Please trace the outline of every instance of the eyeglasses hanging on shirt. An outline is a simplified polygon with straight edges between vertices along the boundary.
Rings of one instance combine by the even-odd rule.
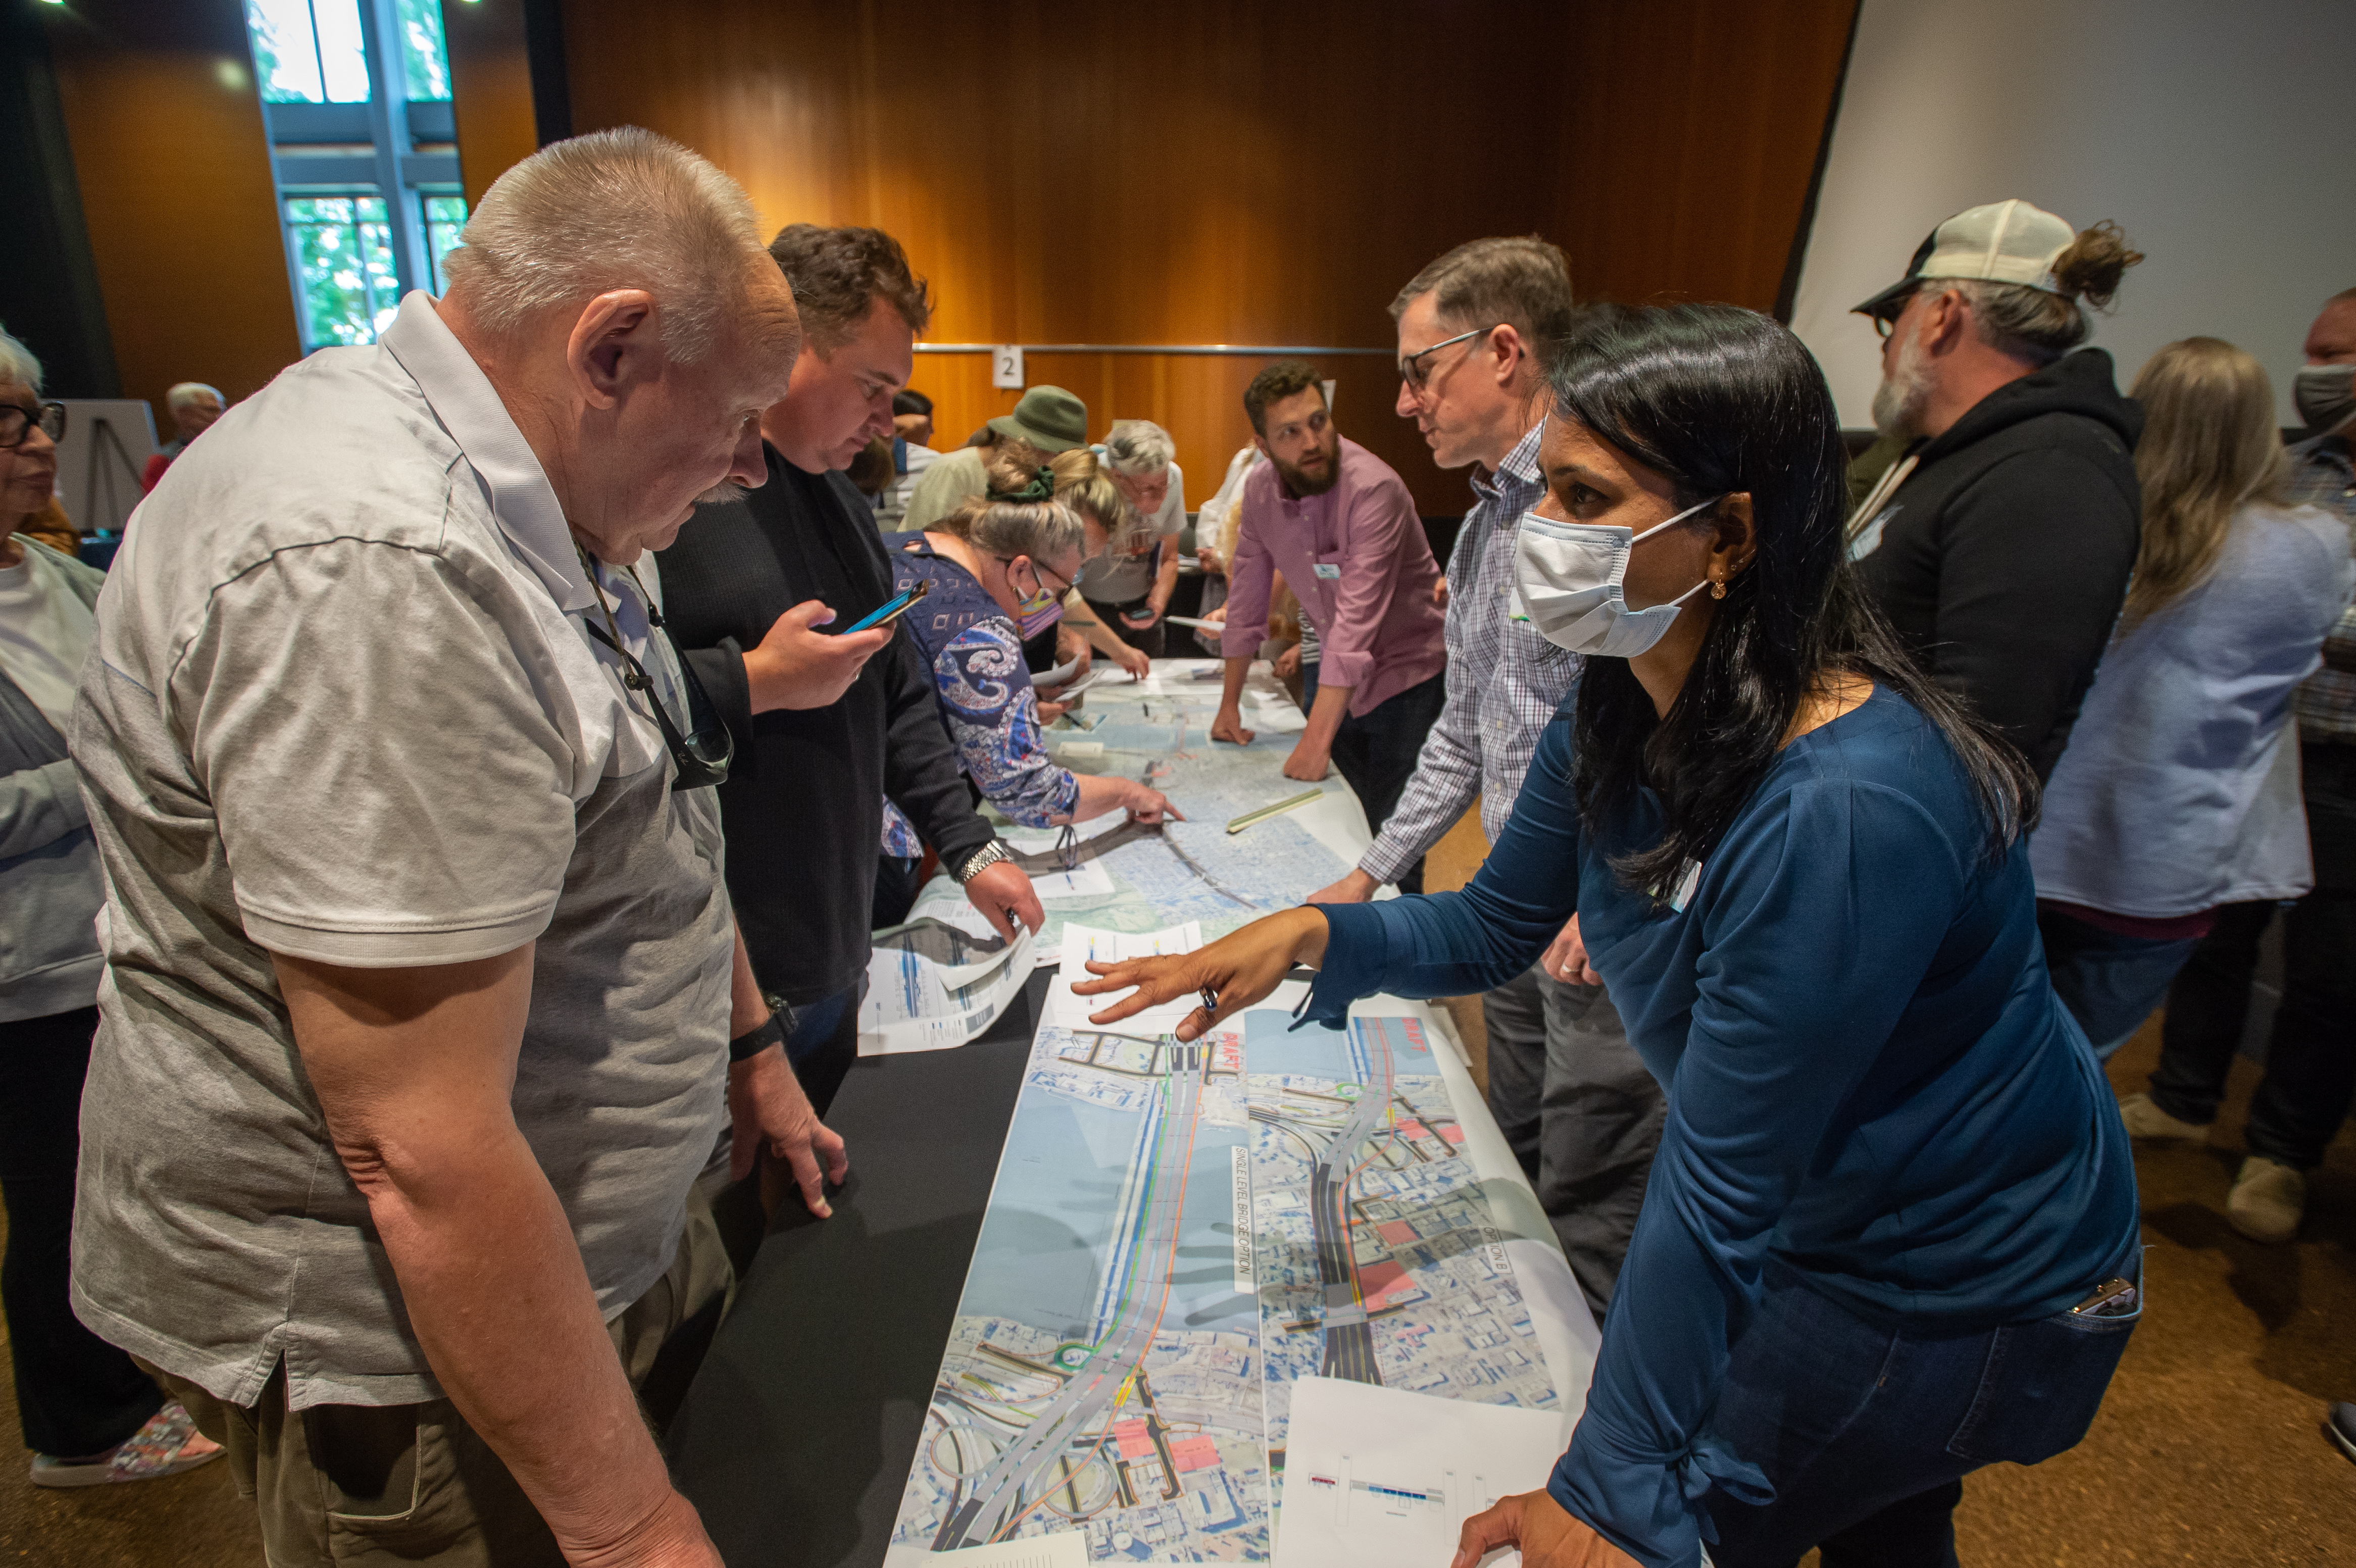
[[[664,637],[679,667],[687,699],[689,731],[683,736],[666,710],[646,667],[625,645],[605,599],[594,563],[576,543],[576,550],[607,625],[602,630],[593,623],[584,624],[590,635],[614,651],[624,666],[623,683],[626,688],[644,693],[675,767],[671,789],[685,790],[714,786],[725,781],[733,760],[733,736],[716,712],[691,666],[667,629],[666,619],[630,567],[625,568],[637,592],[651,627]]]

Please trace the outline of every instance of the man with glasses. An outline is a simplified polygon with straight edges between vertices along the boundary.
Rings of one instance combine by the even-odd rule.
[[[1243,397],[1258,446],[1270,460],[1246,478],[1222,647],[1226,667],[1223,699],[1210,733],[1213,740],[1249,745],[1253,736],[1241,722],[1240,691],[1262,638],[1275,572],[1293,590],[1320,642],[1318,683],[1308,722],[1282,770],[1287,777],[1316,782],[1333,766],[1350,784],[1376,831],[1389,818],[1444,700],[1442,614],[1434,599],[1439,572],[1412,498],[1395,470],[1333,428],[1320,378],[1306,363],[1281,360],[1255,376]],[[1421,891],[1420,857],[1398,878],[1404,891]]]
[[[2043,781],[2058,761],[2122,605],[2139,540],[2139,491],[2132,454],[2142,415],[2116,389],[2110,356],[2080,346],[2091,329],[2082,301],[2107,307],[2126,269],[2142,260],[2111,224],[2075,233],[2064,220],[2017,199],[1971,208],[1937,225],[1900,280],[1856,307],[1882,335],[1882,382],[1873,400],[1876,427],[1908,445],[1852,513],[1847,533],[1862,580],[1918,662],[2019,747]]]
[[[790,1014],[787,1054],[821,1115],[856,1056],[858,1008],[866,976],[887,796],[1002,936],[1044,919],[1029,880],[976,811],[940,720],[931,675],[906,635],[866,664],[837,701],[815,709],[793,703],[785,672],[801,649],[873,612],[894,594],[892,568],[870,514],[843,472],[873,439],[894,430],[895,398],[912,370],[912,343],[930,315],[930,299],[897,242],[879,229],[792,225],[776,234],[769,251],[795,293],[806,341],[786,397],[762,414],[766,484],[701,509],[660,558],[674,625],[733,730],[746,740],[720,795],[728,837],[727,879],[755,974]]]
[[[1483,238],[1451,250],[1410,280],[1393,301],[1401,384],[1396,411],[1415,421],[1441,469],[1470,468],[1472,499],[1450,560],[1445,702],[1397,807],[1357,868],[1310,901],[1363,901],[1422,857],[1479,799],[1484,828],[1493,842],[1511,814],[1540,734],[1573,686],[1582,662],[1510,615],[1515,538],[1522,517],[1545,492],[1537,455],[1547,412],[1541,346],[1569,333],[1575,315],[1568,262],[1558,248],[1535,236]],[[1547,1211],[1593,1311],[1604,1312],[1628,1245],[1665,1115],[1662,1091],[1628,1043],[1612,1003],[1587,972],[1574,919],[1537,966],[1482,997],[1488,1061],[1487,1102]]]
[[[665,635],[662,586],[646,552],[669,542],[702,495],[766,480],[757,418],[786,392],[800,338],[793,304],[740,189],[695,154],[635,128],[552,144],[505,173],[473,211],[440,302],[412,293],[373,346],[321,350],[224,415],[144,507],[102,594],[70,741],[107,881],[100,1028],[87,1087],[73,1244],[73,1306],[82,1323],[152,1367],[208,1436],[225,1444],[271,1562],[720,1563],[693,1509],[673,1488],[634,1393],[675,1328],[718,1311],[732,1274],[694,1182],[726,1137],[741,1174],[761,1148],[787,1161],[814,1212],[847,1160],[798,1088],[734,927],[713,784],[732,764],[730,740]],[[802,649],[794,703],[830,702],[888,638],[875,632]]]

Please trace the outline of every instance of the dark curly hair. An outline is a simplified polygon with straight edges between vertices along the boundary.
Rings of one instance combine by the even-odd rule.
[[[1257,374],[1243,393],[1244,409],[1256,432],[1265,436],[1265,411],[1271,405],[1312,389],[1319,389],[1323,397],[1323,379],[1315,368],[1303,361],[1287,359],[1271,364]]]
[[[793,290],[807,345],[821,354],[830,354],[853,335],[879,296],[894,309],[915,335],[922,333],[929,320],[931,306],[926,282],[914,273],[900,243],[881,229],[860,227],[828,228],[806,223],[790,225],[780,230],[767,248]]]

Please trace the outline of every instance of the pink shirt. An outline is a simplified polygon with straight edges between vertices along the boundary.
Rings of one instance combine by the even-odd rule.
[[[1397,473],[1357,443],[1341,439],[1338,483],[1324,494],[1301,499],[1282,485],[1272,463],[1258,464],[1246,480],[1221,651],[1226,658],[1253,656],[1263,640],[1274,572],[1280,571],[1316,629],[1320,646],[1319,684],[1350,688],[1349,716],[1361,716],[1387,699],[1441,672],[1445,666],[1444,612],[1432,602],[1439,571],[1414,503]]]

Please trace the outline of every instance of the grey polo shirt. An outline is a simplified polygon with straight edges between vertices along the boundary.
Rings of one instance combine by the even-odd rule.
[[[659,731],[583,624],[597,612],[554,494],[492,387],[423,294],[412,293],[378,346],[317,352],[224,416],[139,507],[105,588],[70,738],[108,880],[100,1029],[83,1103],[72,1299],[80,1318],[106,1339],[237,1403],[252,1403],[283,1357],[292,1404],[400,1404],[439,1396],[361,1196],[337,1159],[294,1044],[270,952],[362,967],[434,965],[493,956],[537,938],[532,993],[512,1098],[515,1119],[562,1203],[604,1313],[618,1314],[669,1265],[689,1186],[723,1127],[733,932],[713,791],[673,793]],[[679,715],[678,675],[626,574],[604,569],[621,632]]]

